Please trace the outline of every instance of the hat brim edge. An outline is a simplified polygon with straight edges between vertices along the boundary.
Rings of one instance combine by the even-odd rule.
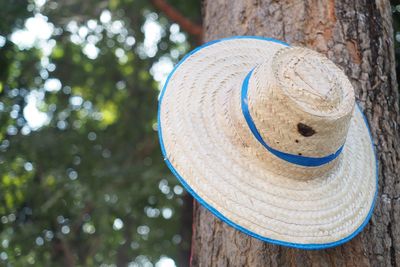
[[[175,66],[168,76],[162,89],[159,95],[158,102],[157,127],[161,151],[167,166],[178,180],[184,187],[195,199],[197,201],[214,215],[221,220],[233,228],[259,240],[273,244],[288,247],[307,250],[318,250],[336,247],[349,241],[359,234],[365,227],[371,219],[376,202],[378,191],[378,161],[372,135],[368,123],[367,119],[358,104],[356,105],[362,115],[368,130],[375,161],[376,177],[376,188],[370,210],[362,224],[351,234],[346,237],[334,242],[324,243],[319,244],[309,243],[306,244],[283,241],[262,236],[251,231],[235,223],[226,217],[200,197],[186,182],[184,178],[181,176],[168,159],[163,140],[162,133],[161,121],[160,117],[161,113],[161,103],[169,81],[172,76],[179,67],[186,59],[200,50],[213,44],[223,41],[237,39],[255,39],[274,42],[281,44],[290,45],[277,39],[258,36],[234,36],[215,40],[206,43],[196,48],[185,55]]]

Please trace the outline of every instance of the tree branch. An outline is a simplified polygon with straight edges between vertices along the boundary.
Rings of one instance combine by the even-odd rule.
[[[168,18],[176,23],[185,31],[189,34],[196,37],[197,37],[200,43],[202,39],[202,35],[203,31],[201,26],[194,23],[184,16],[177,10],[175,8],[168,4],[166,0],[151,0],[152,4],[158,9],[165,14]]]
[[[56,243],[54,247],[55,249],[63,254],[64,265],[67,267],[72,267],[76,266],[76,262],[75,259],[74,254],[71,249],[68,243],[60,233],[54,240]]]

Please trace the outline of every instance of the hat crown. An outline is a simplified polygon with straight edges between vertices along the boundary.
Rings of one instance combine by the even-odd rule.
[[[309,111],[322,115],[328,115],[336,111],[342,102],[342,91],[335,74],[337,71],[334,65],[332,67],[332,62],[311,50],[305,49],[289,49],[288,51],[278,54],[273,63],[273,67],[274,75],[282,88],[288,96],[300,106]]]
[[[351,84],[343,72],[332,62],[322,55],[309,49],[295,47],[281,49],[274,56],[255,68],[249,81],[248,100],[250,113],[259,132],[265,142],[275,149],[285,153],[309,157],[323,157],[337,152],[345,142],[354,106],[354,92]]]

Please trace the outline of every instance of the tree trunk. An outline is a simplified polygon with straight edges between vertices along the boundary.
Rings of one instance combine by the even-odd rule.
[[[309,47],[326,55],[344,70],[355,88],[357,99],[369,121],[377,151],[379,162],[379,195],[373,217],[364,231],[351,241],[339,247],[317,251],[308,251],[283,247],[262,242],[235,230],[219,220],[197,203],[194,208],[194,230],[192,244],[192,266],[400,266],[400,134],[399,95],[396,81],[391,6],[388,0],[347,0],[343,1],[301,0],[296,1],[288,0],[281,1],[273,0],[204,0],[204,25],[206,41],[234,35],[256,35],[276,38],[294,45]]]

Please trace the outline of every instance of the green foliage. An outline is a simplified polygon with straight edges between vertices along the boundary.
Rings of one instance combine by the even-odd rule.
[[[163,255],[172,258],[179,264],[179,252],[188,250],[190,240],[182,239],[184,232],[190,231],[190,225],[182,225],[182,207],[184,203],[184,192],[166,168],[159,150],[156,128],[157,98],[160,85],[152,78],[170,70],[170,66],[190,48],[190,39],[185,39],[179,28],[156,11],[147,0],[80,1],[76,0],[48,1],[1,0],[0,51],[0,262],[12,266],[54,266],[67,265],[96,266],[103,264],[136,262],[140,266],[149,262],[156,263]],[[170,2],[195,21],[200,21],[198,1],[174,0]],[[30,44],[23,44],[30,40],[24,36],[25,27],[44,35],[47,27],[51,28],[50,34]],[[30,25],[31,17],[39,18],[48,25]]]

